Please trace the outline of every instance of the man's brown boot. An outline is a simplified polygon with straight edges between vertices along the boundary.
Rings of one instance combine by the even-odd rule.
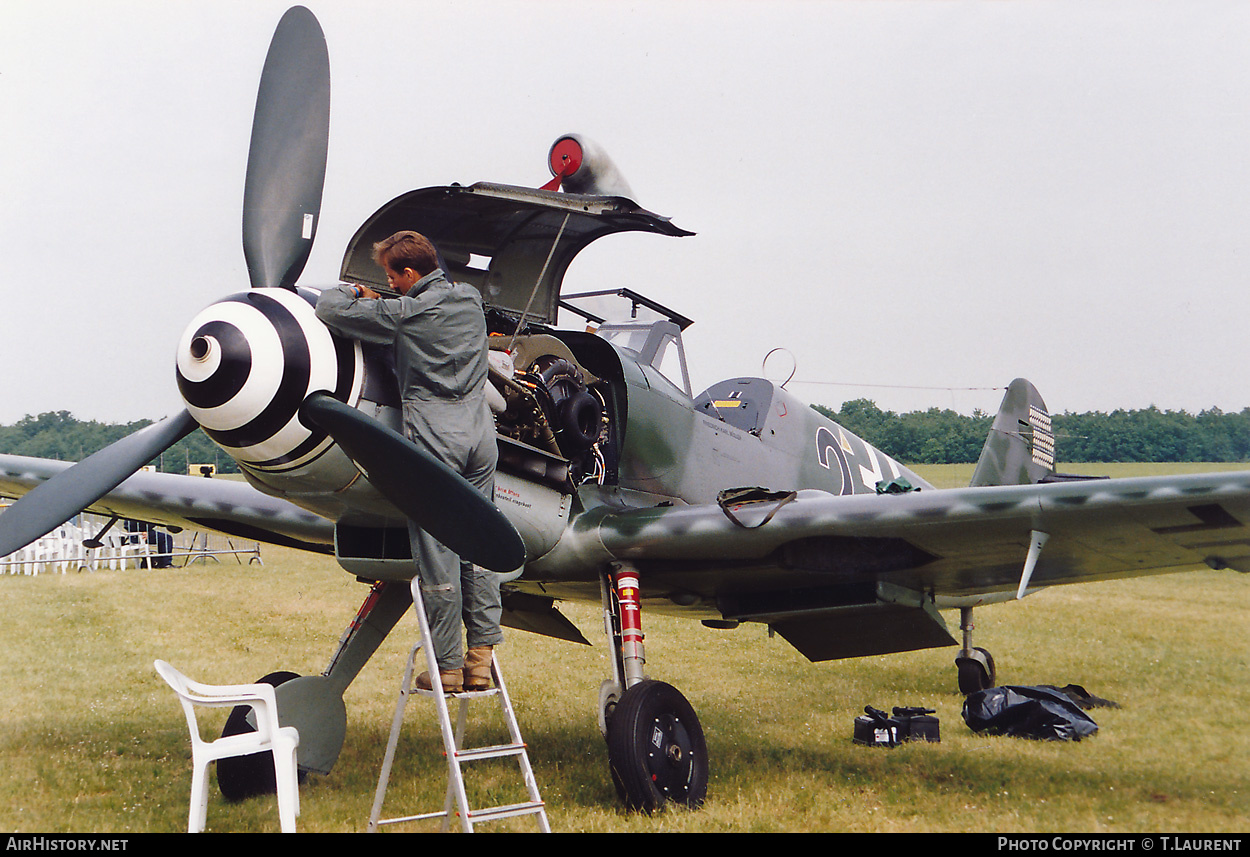
[[[466,691],[481,691],[489,689],[491,685],[491,668],[493,656],[493,647],[489,646],[470,648],[466,654],[463,675],[463,686]]]
[[[464,674],[459,668],[450,670],[440,670],[440,682],[444,693],[458,693],[464,690],[463,678]],[[416,685],[418,689],[427,691],[432,690],[432,685],[428,671],[424,671],[417,676]]]

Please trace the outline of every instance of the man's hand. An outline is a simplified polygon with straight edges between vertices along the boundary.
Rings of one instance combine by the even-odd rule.
[[[350,284],[349,287],[352,291],[355,297],[362,299],[379,299],[381,296],[378,292],[363,284]]]

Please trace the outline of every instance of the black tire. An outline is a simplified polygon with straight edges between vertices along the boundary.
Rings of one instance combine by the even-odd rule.
[[[273,758],[271,751],[243,756],[222,758],[216,762],[218,786],[222,794],[228,801],[235,802],[256,796],[274,794],[277,790]],[[249,706],[236,706],[231,712],[222,731],[222,737],[255,731],[255,726],[246,719],[252,710]],[[273,672],[257,682],[277,686],[292,679],[300,677],[295,672]]]
[[[967,695],[994,687],[996,680],[996,668],[991,654],[985,648],[977,647],[973,650],[982,654],[985,660],[984,665],[978,659],[968,658],[956,658],[959,689],[962,694]]]
[[[669,802],[697,810],[705,800],[708,782],[708,756],[703,731],[694,710],[681,693],[666,683],[647,680],[628,688],[617,704],[609,722],[607,739],[610,770],[619,796],[629,811],[655,812]]]

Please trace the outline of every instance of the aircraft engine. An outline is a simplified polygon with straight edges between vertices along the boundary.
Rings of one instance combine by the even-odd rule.
[[[283,288],[258,288],[222,299],[199,313],[184,331],[177,348],[177,384],[189,412],[213,441],[245,468],[254,472],[280,473],[298,468],[320,455],[334,443],[324,432],[304,425],[297,416],[300,405],[310,393],[324,391],[353,407],[359,399],[364,373],[361,345],[333,335],[316,317],[311,299]]]
[[[562,453],[571,460],[590,449],[600,438],[603,414],[601,404],[587,389],[580,372],[573,364],[563,358],[547,355],[537,360],[531,370],[543,382],[540,388],[545,391],[553,421],[554,436]]]

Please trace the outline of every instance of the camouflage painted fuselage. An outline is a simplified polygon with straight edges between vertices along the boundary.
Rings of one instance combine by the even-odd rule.
[[[720,503],[728,519],[745,528],[758,527],[770,511],[784,505],[790,492],[828,496],[876,493],[890,483],[914,489],[932,488],[920,476],[806,405],[778,384],[762,378],[737,378],[720,382],[693,398],[650,363],[587,334],[556,334],[601,377],[611,381],[620,461],[606,480],[578,485],[575,509],[562,539],[544,556],[532,558],[518,587],[564,598],[591,599],[597,597],[600,572],[607,563],[627,558],[605,546],[605,530],[624,538],[633,522],[624,512]],[[769,561],[767,572],[753,558],[701,560],[694,556],[681,563],[642,563],[643,593],[649,607],[712,619],[724,618],[723,603],[756,589],[806,589],[820,575],[804,569],[783,569]],[[762,489],[744,494],[736,489]]]
[[[922,478],[851,433],[817,413],[773,381],[757,378],[738,378],[718,383],[693,401],[647,367],[635,367],[642,371],[643,382],[628,383],[630,414],[620,482],[622,487],[676,498],[687,503],[713,503],[723,490],[755,486],[787,491],[814,489],[837,495],[877,492],[878,483],[903,477],[916,489],[928,486]]]

